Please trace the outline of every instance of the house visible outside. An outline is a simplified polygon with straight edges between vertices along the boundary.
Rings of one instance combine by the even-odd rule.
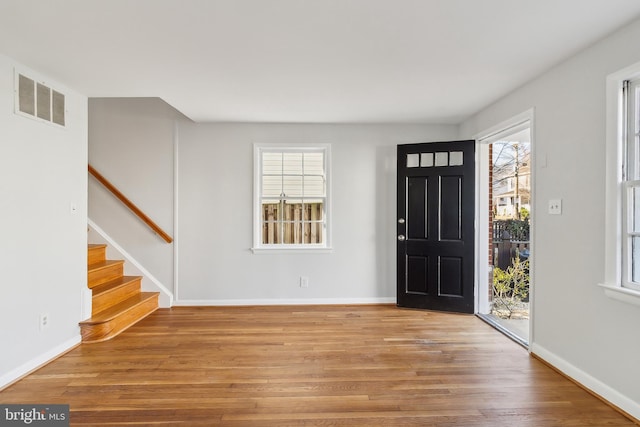
[[[519,338],[524,343],[528,343],[529,295],[530,276],[529,271],[529,215],[531,207],[531,150],[529,128],[492,143],[490,158],[491,175],[490,194],[490,261],[492,273],[492,284],[490,294],[490,315],[494,320]]]
[[[508,142],[494,142],[493,153],[493,220],[522,219],[530,211],[531,199],[530,142]]]

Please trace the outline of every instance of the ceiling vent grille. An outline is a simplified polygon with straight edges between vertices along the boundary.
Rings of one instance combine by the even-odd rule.
[[[22,115],[38,119],[61,126],[65,126],[65,95],[51,88],[42,82],[39,82],[20,73],[16,73],[16,113]]]

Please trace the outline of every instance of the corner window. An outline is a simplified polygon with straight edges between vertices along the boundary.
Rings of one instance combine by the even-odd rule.
[[[623,161],[622,208],[622,286],[628,288],[640,291],[640,144],[640,116],[639,112],[640,96],[640,79],[625,81],[623,86],[624,114],[625,147]]]
[[[255,145],[254,153],[254,252],[258,250],[292,250],[325,249],[329,248],[328,242],[329,206],[329,169],[330,151],[329,146],[285,146]]]
[[[640,306],[640,62],[607,76],[606,137],[606,182],[605,205],[605,273],[604,282],[600,284],[608,297],[624,302]]]

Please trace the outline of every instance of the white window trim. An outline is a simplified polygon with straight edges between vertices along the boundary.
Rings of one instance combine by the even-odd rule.
[[[331,244],[331,224],[332,220],[331,203],[331,148],[330,144],[292,144],[282,143],[278,144],[254,143],[254,162],[253,171],[254,175],[253,198],[253,245],[251,250],[254,254],[269,253],[329,253],[333,252]],[[323,150],[325,154],[326,193],[325,206],[325,240],[323,244],[316,245],[310,244],[303,245],[289,244],[267,245],[262,244],[261,239],[260,195],[262,170],[261,161],[261,153],[264,151],[273,151],[275,150],[304,151]]]
[[[640,62],[607,76],[606,89],[606,170],[605,220],[605,273],[604,282],[599,284],[603,289],[606,295],[613,299],[635,305],[640,306],[640,291],[628,288],[622,286],[622,262],[623,198],[623,181],[622,168],[626,143],[625,139],[626,133],[624,116],[625,110],[623,92],[624,81],[640,77]]]

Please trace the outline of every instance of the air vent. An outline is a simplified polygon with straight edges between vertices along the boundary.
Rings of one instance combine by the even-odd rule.
[[[65,127],[65,95],[51,88],[42,82],[39,82],[20,73],[16,73],[16,113],[38,119]]]

